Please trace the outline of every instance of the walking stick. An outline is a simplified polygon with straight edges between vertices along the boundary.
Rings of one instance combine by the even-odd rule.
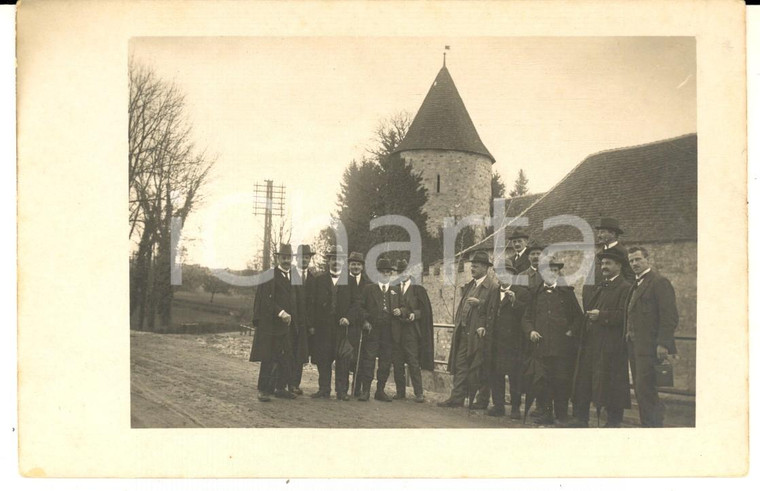
[[[358,374],[360,361],[361,351],[363,336],[363,328],[360,331],[360,336],[357,354],[357,360],[355,368],[354,375],[352,381],[351,393],[355,395],[356,381]]]

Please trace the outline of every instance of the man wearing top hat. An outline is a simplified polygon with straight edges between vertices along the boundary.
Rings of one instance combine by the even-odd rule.
[[[530,298],[527,288],[513,284],[517,271],[510,259],[505,259],[506,276],[499,280],[498,288],[493,289],[489,303],[489,315],[485,339],[487,343],[487,353],[489,353],[489,369],[490,390],[494,406],[486,413],[491,416],[503,416],[505,412],[505,375],[509,378],[511,409],[510,418],[520,420],[521,392],[521,378],[523,367],[523,352],[525,348],[525,339],[521,323],[525,308]]]
[[[453,387],[448,399],[437,404],[441,407],[460,407],[464,405],[464,398],[470,397],[470,408],[485,408],[489,402],[481,400],[473,402],[473,394],[480,388],[485,354],[484,338],[488,320],[488,301],[495,284],[488,276],[489,268],[493,265],[486,250],[478,250],[470,258],[472,280],[463,286],[461,299],[455,314],[454,329],[448,363],[448,371],[453,374]]]
[[[530,266],[529,253],[526,247],[528,243],[529,236],[524,229],[516,229],[509,238],[515,253],[511,259],[514,267],[520,273]]]
[[[311,302],[313,298],[315,281],[315,272],[308,267],[314,254],[311,249],[310,245],[299,245],[296,256],[297,260],[296,267],[291,269],[292,273],[292,286],[295,290],[297,303],[298,316],[295,322],[291,322],[290,331],[293,366],[291,370],[291,378],[289,382],[289,390],[298,396],[304,394],[300,388],[304,364],[309,361],[309,339],[314,332],[314,328],[311,321],[311,313],[312,309]]]
[[[525,252],[529,260],[529,266],[523,270],[518,270],[521,281],[520,284],[527,287],[530,290],[534,289],[543,282],[543,280],[538,269],[541,253],[543,252],[544,246],[535,243],[527,245]]]
[[[400,308],[400,296],[397,288],[391,285],[391,278],[393,271],[390,261],[385,258],[380,258],[377,264],[377,269],[380,274],[378,283],[369,285],[363,289],[361,303],[364,317],[362,346],[358,382],[360,401],[368,401],[375,368],[375,362],[377,358],[377,384],[374,396],[375,400],[386,402],[392,402],[391,398],[385,393],[385,387],[390,374],[390,370],[393,358],[393,336],[392,329],[398,321],[394,316],[393,311]],[[397,395],[400,388],[397,383]]]
[[[312,363],[316,364],[319,372],[319,390],[311,398],[330,398],[331,389],[332,365],[335,361],[335,390],[339,400],[348,400],[348,377],[350,360],[336,356],[336,351],[349,331],[359,328],[358,296],[355,295],[347,284],[339,284],[345,261],[345,254],[340,246],[332,246],[326,255],[329,270],[315,279],[312,307],[312,325],[315,331],[311,338],[310,354]]]
[[[624,338],[624,316],[627,295],[631,285],[621,274],[623,265],[628,259],[616,248],[610,248],[597,254],[603,277],[603,281],[583,291],[583,306],[586,317],[574,383],[573,398],[574,418],[571,426],[588,427],[590,404],[592,400],[598,411],[604,406],[607,413],[607,421],[605,427],[619,427],[622,422],[624,409],[631,407],[627,349]]]
[[[351,251],[347,259],[349,273],[348,280],[348,285],[352,292],[352,296],[354,295],[361,299],[362,298],[363,290],[366,286],[373,283],[364,272],[364,267],[365,263],[363,254],[359,252]],[[352,345],[358,347],[359,339],[359,329],[354,330],[350,330],[350,341]],[[359,384],[355,384],[354,392],[354,396],[360,396]],[[350,371],[355,371],[356,367],[351,365]],[[354,373],[355,379],[358,375]]]
[[[549,264],[549,271],[545,272],[544,282],[532,291],[531,300],[526,308],[522,323],[524,333],[529,338],[532,355],[538,359],[545,373],[545,382],[543,386],[543,394],[538,399],[544,406],[543,411],[536,422],[540,424],[553,424],[555,414],[559,425],[564,426],[568,421],[568,408],[577,347],[577,341],[583,321],[583,314],[571,286],[559,286],[558,282],[563,264],[552,257]]]
[[[291,285],[290,273],[292,258],[292,249],[290,244],[281,244],[279,250],[276,254],[277,263],[272,279],[259,286],[255,295],[253,314],[254,336],[249,362],[261,362],[258,380],[258,399],[263,402],[269,402],[272,395],[281,398],[291,399],[297,397],[285,388],[290,379],[290,370],[292,366],[290,338],[290,327],[299,317],[295,290]]]
[[[408,271],[408,264],[406,260],[402,259],[397,261],[395,269],[399,277],[398,291],[400,296],[399,305],[392,310],[392,314],[398,321],[392,324],[393,346],[393,367],[396,392],[394,399],[405,399],[406,393],[405,364],[409,366],[409,371],[416,402],[420,403],[424,402],[421,369],[434,370],[434,351],[432,309],[428,294],[423,286],[414,283]]]
[[[664,419],[664,407],[659,398],[656,385],[655,365],[666,360],[668,355],[676,353],[674,333],[679,321],[674,288],[669,280],[651,269],[648,251],[642,247],[632,247],[628,252],[628,260],[636,276],[626,300],[625,329],[630,367],[633,375],[634,388],[642,426],[647,427],[662,427]]]

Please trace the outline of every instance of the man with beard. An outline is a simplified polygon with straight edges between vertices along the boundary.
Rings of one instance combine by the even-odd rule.
[[[517,272],[509,259],[505,259],[506,276],[499,281],[499,288],[494,289],[491,294],[489,314],[486,337],[487,349],[490,354],[490,388],[494,406],[486,413],[490,416],[503,416],[505,412],[505,376],[509,376],[509,384],[511,407],[510,419],[520,419],[521,393],[522,393],[521,382],[525,338],[521,324],[525,307],[529,301],[528,289],[513,284],[513,279]]]
[[[553,424],[555,414],[558,421],[558,426],[565,426],[568,421],[568,406],[577,347],[577,340],[583,320],[583,314],[571,286],[557,286],[563,263],[553,259],[549,262],[549,271],[545,273],[544,283],[532,291],[532,297],[523,317],[523,330],[530,341],[533,354],[540,362],[546,377],[543,393],[539,399],[544,405],[543,414],[536,419],[538,424]]]
[[[489,401],[482,399],[473,402],[474,393],[481,387],[483,366],[485,354],[483,337],[485,336],[488,319],[488,300],[495,285],[487,275],[492,263],[487,252],[481,250],[474,253],[470,259],[472,280],[463,287],[461,299],[455,314],[454,329],[448,363],[448,371],[453,374],[453,387],[448,399],[438,403],[438,407],[463,407],[465,397],[470,397],[470,409],[486,408]]]
[[[515,269],[519,272],[523,271],[530,266],[529,252],[526,248],[530,236],[522,229],[517,229],[509,238],[515,253],[512,258],[512,262]]]
[[[396,392],[394,399],[405,399],[406,395],[405,363],[409,366],[409,371],[416,402],[420,403],[424,402],[424,398],[421,374],[421,368],[428,370],[434,370],[433,333],[432,308],[427,292],[423,286],[413,283],[410,275],[407,271],[408,263],[404,259],[397,261],[395,269],[399,275],[399,284],[397,288],[400,296],[399,305],[392,310],[392,314],[398,321],[392,324],[393,346],[393,367]]]
[[[290,244],[282,244],[276,256],[278,265],[273,272],[273,278],[258,287],[254,303],[253,324],[255,328],[253,342],[249,362],[261,361],[258,382],[258,399],[262,402],[270,401],[272,395],[279,398],[291,399],[297,396],[284,388],[290,379],[290,370],[292,365],[289,329],[291,325],[298,316],[295,290],[291,287],[290,274],[292,258],[292,249]]]
[[[333,246],[326,255],[330,271],[317,277],[314,284],[313,311],[312,318],[314,330],[311,348],[311,362],[317,365],[319,376],[319,390],[310,397],[315,398],[330,398],[331,388],[332,365],[335,361],[335,390],[339,400],[348,400],[348,377],[350,360],[336,356],[336,351],[351,330],[359,328],[357,315],[358,299],[347,284],[339,284],[343,270],[345,256],[341,246]]]
[[[384,402],[392,402],[392,400],[384,391],[390,372],[393,354],[393,343],[392,326],[396,321],[392,312],[400,306],[400,296],[396,288],[390,285],[392,269],[389,259],[382,258],[378,260],[377,267],[380,276],[377,284],[368,285],[363,291],[361,303],[364,317],[362,347],[360,358],[360,370],[358,382],[360,389],[359,401],[368,402],[375,366],[375,361],[377,358],[377,384],[374,399]]]
[[[629,361],[634,383],[634,388],[642,426],[647,427],[662,427],[664,419],[664,407],[659,398],[657,391],[655,365],[667,359],[668,354],[677,353],[673,336],[679,320],[674,289],[669,280],[650,268],[649,252],[642,247],[632,247],[628,254],[628,260],[635,274],[635,281],[626,300],[626,315],[625,322]]]
[[[624,409],[631,406],[626,347],[623,322],[627,295],[631,286],[621,274],[622,266],[628,259],[617,248],[611,248],[598,253],[597,258],[601,264],[603,281],[589,289],[584,289],[583,296],[584,309],[586,318],[579,361],[574,382],[574,418],[571,425],[577,427],[588,427],[590,404],[592,400],[598,411],[603,407],[607,410],[607,421],[605,427],[620,427],[623,417]]]
[[[292,283],[295,290],[299,316],[290,324],[290,331],[293,366],[291,370],[291,378],[289,382],[289,390],[298,396],[303,394],[300,385],[302,379],[303,365],[308,362],[309,354],[309,337],[315,332],[311,320],[311,302],[313,298],[315,279],[315,273],[308,268],[314,254],[309,245],[299,245],[297,255],[300,262],[292,272]]]
[[[356,296],[361,299],[363,295],[364,288],[372,283],[368,276],[363,273],[365,263],[363,254],[359,252],[353,251],[348,255],[348,268],[349,272],[348,283],[352,296]],[[350,338],[349,340],[353,347],[359,347],[359,329],[353,329],[349,331]],[[360,394],[360,384],[355,382],[353,395],[357,398]],[[350,372],[355,372],[356,367],[353,363],[350,367]],[[354,373],[354,379],[358,381],[358,374]]]

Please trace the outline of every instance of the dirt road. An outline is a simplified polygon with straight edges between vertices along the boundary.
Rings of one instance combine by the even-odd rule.
[[[525,427],[519,422],[486,416],[483,411],[438,408],[434,403],[445,398],[444,394],[427,393],[427,402],[419,404],[411,400],[383,403],[372,400],[368,402],[331,400],[314,400],[306,396],[317,390],[317,371],[310,364],[305,367],[302,388],[306,395],[290,401],[275,399],[271,402],[261,403],[256,398],[256,380],[259,364],[247,362],[252,337],[235,333],[192,335],[165,335],[131,331],[131,402],[132,428],[204,427],[261,427],[424,428]]]

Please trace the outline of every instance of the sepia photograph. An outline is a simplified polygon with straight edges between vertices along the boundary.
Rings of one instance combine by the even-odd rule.
[[[463,427],[687,427],[695,425],[697,229],[696,41],[694,37],[617,37],[349,38],[171,38],[131,38],[129,57],[129,176],[131,421],[134,428],[215,427],[454,428]]]
[[[18,284],[18,470],[24,477],[281,478],[465,478],[743,476],[749,470],[749,384],[746,61],[744,7],[725,0],[529,2],[128,1],[28,1],[17,9]]]

